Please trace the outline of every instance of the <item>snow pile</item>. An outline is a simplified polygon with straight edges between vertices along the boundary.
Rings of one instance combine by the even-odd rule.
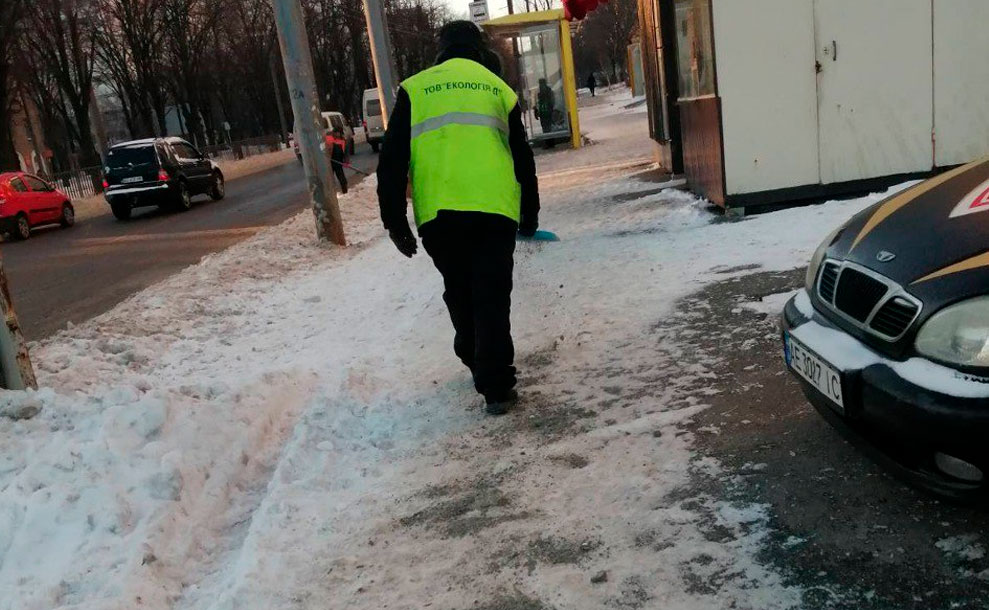
[[[545,175],[543,226],[561,234],[563,242],[519,244],[513,324],[526,399],[519,411],[500,419],[485,418],[466,371],[455,361],[439,276],[423,253],[409,261],[397,254],[379,226],[372,179],[341,199],[351,247],[344,250],[316,245],[308,212],[211,257],[100,316],[43,342],[33,352],[44,391],[2,396],[3,410],[40,405],[33,419],[0,419],[0,610],[67,608],[411,608],[796,607],[801,594],[757,560],[770,519],[765,507],[727,503],[690,488],[699,477],[723,477],[716,462],[696,456],[684,425],[705,406],[697,392],[714,373],[703,365],[683,367],[679,345],[660,325],[681,298],[743,264],[781,270],[806,259],[831,228],[880,196],[762,215],[739,222],[714,222],[704,202],[657,184],[626,178],[600,183],[591,170]]]
[[[780,316],[785,305],[799,291],[795,290],[767,295],[763,297],[758,301],[749,301],[740,303],[739,306],[743,309],[745,309],[768,316]]]

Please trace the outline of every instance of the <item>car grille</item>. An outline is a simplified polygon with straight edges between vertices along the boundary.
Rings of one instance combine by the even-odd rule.
[[[920,314],[921,304],[892,281],[872,272],[867,272],[848,263],[841,264],[835,261],[826,261],[822,266],[817,286],[818,295],[829,307],[860,328],[889,341],[894,341],[904,335]]]
[[[866,322],[875,307],[886,294],[889,289],[887,285],[880,281],[852,268],[846,268],[840,274],[834,298],[834,304],[838,309],[859,322]]]
[[[835,291],[837,285],[837,281],[840,268],[838,264],[829,262],[824,264],[821,274],[820,285],[820,294],[821,298],[830,303],[834,301]]]

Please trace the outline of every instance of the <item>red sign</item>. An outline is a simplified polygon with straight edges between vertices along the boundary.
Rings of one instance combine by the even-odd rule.
[[[582,19],[590,12],[597,8],[599,4],[606,2],[608,0],[562,0],[565,10],[565,18],[568,20],[578,20]]]

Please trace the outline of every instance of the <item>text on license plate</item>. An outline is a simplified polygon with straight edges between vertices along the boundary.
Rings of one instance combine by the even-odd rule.
[[[785,338],[786,344],[785,355],[788,366],[822,393],[843,412],[844,407],[841,378],[840,372],[810,351],[787,332]]]
[[[142,182],[143,180],[144,179],[140,176],[134,176],[136,177],[131,177],[123,178],[120,183],[133,183]]]

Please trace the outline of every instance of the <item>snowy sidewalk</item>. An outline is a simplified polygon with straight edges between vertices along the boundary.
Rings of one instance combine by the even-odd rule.
[[[705,493],[704,478],[724,476],[717,461],[696,453],[688,423],[705,408],[703,393],[712,368],[690,362],[664,324],[679,300],[750,265],[780,271],[806,262],[822,235],[879,196],[759,216],[742,222],[720,222],[692,197],[627,175],[631,155],[604,174],[598,166],[551,160],[570,169],[543,169],[544,225],[563,236],[562,243],[518,245],[513,321],[524,402],[505,418],[487,418],[451,348],[452,332],[441,297],[441,281],[426,256],[402,259],[380,229],[371,179],[341,199],[351,248],[340,250],[316,246],[309,212],[209,258],[102,315],[33,347],[43,389],[36,394],[4,394],[0,413],[33,404],[42,408],[34,419],[0,422],[0,609],[105,608],[327,609],[436,608],[446,609],[785,608],[798,606],[801,592],[757,559],[768,530],[765,506],[729,502]],[[596,155],[592,148],[553,157]]]

